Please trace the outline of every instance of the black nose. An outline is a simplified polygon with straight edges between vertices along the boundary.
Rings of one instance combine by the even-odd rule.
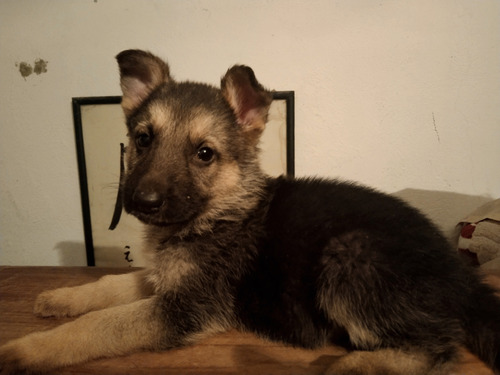
[[[152,190],[136,190],[133,195],[133,200],[136,206],[140,211],[147,212],[153,212],[158,211],[163,202],[162,195],[156,191]]]

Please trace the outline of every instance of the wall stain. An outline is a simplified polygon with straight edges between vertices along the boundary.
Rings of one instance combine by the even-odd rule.
[[[22,77],[25,78],[33,73],[33,69],[30,64],[29,64],[25,62],[21,62],[20,64],[16,64],[16,66],[19,66],[19,70],[21,74]]]
[[[438,143],[440,143],[440,136],[437,128],[434,112],[432,112],[432,117],[434,129],[434,131],[436,134]]]
[[[19,71],[22,77],[26,80],[26,78],[34,73],[38,75],[42,74],[47,72],[47,67],[48,61],[47,61],[40,58],[36,59],[33,67],[30,63],[24,62],[16,63],[15,66],[19,68]]]
[[[34,65],[34,70],[33,68],[34,73],[38,75],[47,72],[47,67],[48,61],[46,61],[42,59],[36,59]]]

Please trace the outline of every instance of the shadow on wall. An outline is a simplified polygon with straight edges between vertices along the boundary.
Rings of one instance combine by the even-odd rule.
[[[137,253],[134,255],[127,254],[126,249],[119,246],[102,246],[94,253],[96,264],[97,266],[110,267],[143,267],[145,264],[145,259]],[[87,266],[86,247],[83,242],[65,241],[57,243],[54,249],[59,252],[59,264],[62,266]]]
[[[55,244],[54,250],[58,251],[59,255],[60,265],[63,266],[83,266],[87,265],[85,245],[84,242],[68,241],[62,241]]]
[[[493,200],[493,198],[481,196],[475,196],[449,192],[432,191],[413,189],[405,189],[391,194],[402,199],[420,210],[436,224],[450,241],[455,244],[458,238],[458,231],[456,225],[469,214],[477,208],[486,203]]]

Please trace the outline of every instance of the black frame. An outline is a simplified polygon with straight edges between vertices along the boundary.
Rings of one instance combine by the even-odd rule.
[[[82,106],[93,105],[121,104],[121,96],[97,96],[95,97],[76,97],[72,98],[72,103],[77,157],[81,196],[81,200],[87,263],[88,266],[95,266],[95,259],[91,218],[90,202],[89,197],[87,174],[87,169],[85,157],[85,150],[81,109]],[[286,100],[286,145],[287,149],[286,158],[286,172],[288,176],[294,176],[295,172],[294,153],[294,149],[295,107],[294,109],[295,101],[294,91],[277,91],[272,93],[274,100]]]

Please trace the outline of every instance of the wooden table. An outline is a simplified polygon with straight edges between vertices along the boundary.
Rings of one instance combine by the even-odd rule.
[[[260,339],[251,334],[246,334],[233,331],[217,335],[194,346],[160,353],[138,353],[123,357],[100,360],[81,365],[58,370],[57,374],[182,374],[301,374],[321,374],[327,367],[332,357],[341,355],[346,352],[340,347],[329,347],[318,350],[295,349]],[[117,274],[131,271],[132,269],[81,267],[12,267],[0,266],[0,345],[31,332],[52,328],[71,319],[39,318],[34,316],[32,312],[34,299],[41,291],[67,286],[74,286],[93,281],[106,274]],[[464,352],[464,357],[455,374],[492,375],[491,371],[468,352]],[[500,287],[500,277],[492,276],[490,281]]]

